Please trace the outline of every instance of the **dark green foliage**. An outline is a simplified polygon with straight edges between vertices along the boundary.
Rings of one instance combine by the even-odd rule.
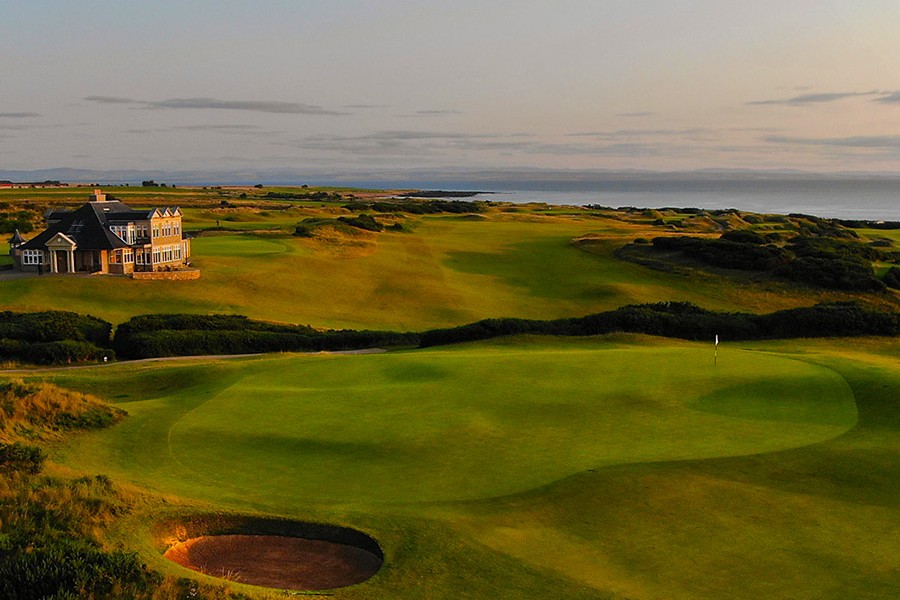
[[[110,342],[111,324],[97,318],[64,311],[48,311],[32,313],[17,313],[6,311],[0,313],[0,359],[21,361],[37,364],[58,364],[100,360],[114,357],[114,353],[107,348]]]
[[[95,527],[124,509],[107,477],[81,478],[67,481],[53,478],[27,478],[18,480],[0,496],[0,521],[3,533],[0,545],[0,598],[12,600],[28,600],[74,598],[150,598],[162,577],[149,571],[135,553],[103,551],[94,538]]]
[[[117,409],[112,409],[105,406],[91,409],[80,414],[72,414],[64,412],[60,413],[56,420],[56,424],[60,429],[75,430],[93,430],[105,428],[110,426],[121,420],[123,413]]]
[[[339,217],[338,221],[342,222],[354,227],[365,230],[375,232],[379,232],[384,230],[384,226],[376,221],[375,218],[370,215],[363,213],[356,217]]]
[[[713,312],[683,302],[666,302],[649,305],[633,305],[584,317],[547,321],[516,319],[489,319],[454,328],[431,330],[422,334],[421,347],[488,339],[507,335],[532,334],[574,336],[597,335],[618,332],[638,333],[692,340],[712,340],[717,334],[728,340],[739,340],[870,335],[895,336],[900,334],[900,314],[871,311],[851,303],[820,304],[816,306],[782,311],[764,315]]]
[[[794,224],[802,235],[807,236],[811,236],[837,238],[859,238],[857,233],[843,226],[839,220],[835,219],[826,219],[810,215],[798,214],[789,214],[788,217]]]
[[[893,230],[900,229],[900,222],[896,221],[882,221],[860,220],[835,220],[835,222],[845,227],[859,229],[859,228],[870,229]]]
[[[27,363],[47,365],[58,364],[66,364],[114,359],[117,354],[109,348],[101,348],[89,342],[66,340],[42,343],[30,343],[20,340],[0,338],[0,359],[9,360],[19,360]]]
[[[29,313],[16,313],[4,310],[0,315],[0,338],[17,339],[30,342],[43,342],[69,340],[90,342],[99,346],[108,345],[112,328],[111,324],[98,318],[65,311],[49,311]]]
[[[34,226],[32,223],[30,218],[12,218],[0,216],[0,234],[13,234],[17,229],[21,233],[29,233],[34,230]]]
[[[10,600],[42,600],[50,598],[150,598],[153,589],[161,580],[160,576],[149,571],[135,553],[115,552],[105,552],[81,541],[67,540],[56,542],[50,545],[9,553],[0,560],[0,597]]]
[[[710,239],[687,236],[682,237],[659,237],[652,239],[653,247],[660,250],[671,251],[678,251],[686,255],[714,266],[736,269],[760,271],[770,270],[789,261],[791,256],[784,250],[776,246],[732,241],[725,239]]]
[[[721,235],[720,239],[735,242],[749,244],[765,244],[766,240],[763,236],[751,230],[732,230]]]
[[[883,283],[887,286],[896,289],[900,289],[900,268],[896,267],[891,267],[885,274],[883,278]]]
[[[459,200],[429,200],[427,201],[403,201],[389,202],[385,201],[373,202],[363,202],[359,201],[346,204],[342,207],[355,212],[366,210],[382,213],[432,214],[447,213],[458,214],[483,212],[485,203]]]
[[[0,442],[0,473],[21,472],[29,474],[38,474],[42,469],[46,456],[41,448],[34,446],[22,444],[18,442],[7,444]]]
[[[850,242],[833,239],[800,236],[793,238],[785,247],[799,257],[814,257],[828,259],[834,259],[853,260],[865,264],[870,261],[882,258],[882,251],[870,245],[858,242]]]
[[[343,198],[337,193],[331,193],[323,191],[316,191],[314,192],[267,192],[265,195],[266,198],[277,199],[323,201],[339,201]]]
[[[832,258],[832,259],[813,256],[803,256],[775,270],[775,274],[784,278],[824,288],[852,291],[883,291],[886,285],[874,277],[870,264],[852,259]]]
[[[300,237],[313,237],[313,229],[308,225],[302,224],[298,224],[295,228],[293,235]]]
[[[653,247],[658,250],[679,252],[713,266],[754,271],[768,271],[779,277],[823,288],[853,291],[876,292],[884,290],[886,286],[874,276],[871,260],[893,260],[892,256],[869,244],[828,237],[818,237],[809,233],[792,238],[783,248],[770,243],[778,240],[771,234],[761,236],[755,232],[743,230],[725,233],[718,239],[691,237],[658,237],[653,240]]]
[[[340,330],[318,331],[308,326],[276,324],[252,320],[240,315],[161,315],[137,316],[117,328],[114,345],[119,355],[128,358],[143,358],[164,356],[236,354],[293,351],[351,350],[380,346],[414,345],[418,343],[417,334],[371,331]]]

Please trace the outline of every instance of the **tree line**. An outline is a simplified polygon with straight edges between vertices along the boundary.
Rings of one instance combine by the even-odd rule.
[[[489,339],[505,336],[527,334],[562,336],[588,336],[612,333],[635,333],[689,340],[711,340],[717,335],[729,340],[755,340],[818,337],[900,336],[900,313],[870,310],[854,302],[825,303],[764,314],[710,311],[686,302],[663,302],[653,304],[631,305],[582,317],[545,320],[510,318],[492,318],[456,327],[435,329],[422,332],[403,332],[372,330],[318,330],[308,325],[286,325],[254,320],[242,315],[157,314],[136,316],[116,328],[114,337],[110,338],[111,325],[94,317],[54,311],[38,313],[1,313],[4,318],[0,327],[0,358],[38,364],[55,364],[92,361],[108,358],[137,359],[158,357],[289,352],[346,351],[371,348],[426,347]],[[27,323],[35,324],[29,331]]]

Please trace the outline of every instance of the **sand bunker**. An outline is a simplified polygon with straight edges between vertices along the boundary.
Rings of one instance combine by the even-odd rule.
[[[322,590],[358,584],[372,577],[382,565],[382,557],[359,547],[335,542],[282,536],[230,534],[202,536],[175,544],[163,555],[168,559],[190,569],[212,576],[253,585],[294,590]]]

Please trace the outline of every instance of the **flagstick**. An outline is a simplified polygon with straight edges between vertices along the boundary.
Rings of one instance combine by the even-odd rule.
[[[714,363],[714,366],[717,366],[717,350],[718,352],[719,338],[717,334],[715,337]]]

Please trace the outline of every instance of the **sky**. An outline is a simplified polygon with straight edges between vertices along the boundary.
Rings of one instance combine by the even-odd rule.
[[[555,0],[453,0],[253,0],[138,1],[134,0],[0,0],[0,171],[57,168],[239,171],[288,168],[300,172],[381,172],[389,170],[560,169],[641,169],[666,171],[704,169],[796,169],[815,172],[871,171],[900,173],[900,3],[895,0]]]

